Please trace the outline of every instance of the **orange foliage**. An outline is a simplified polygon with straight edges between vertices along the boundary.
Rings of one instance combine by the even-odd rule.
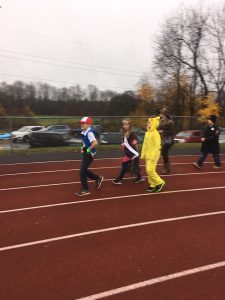
[[[197,119],[201,122],[204,122],[205,120],[208,116],[213,114],[214,115],[219,116],[222,109],[221,108],[219,104],[215,102],[215,101],[212,95],[209,95],[207,98],[203,99],[198,98],[196,99],[196,103],[201,107],[198,111],[199,118]]]

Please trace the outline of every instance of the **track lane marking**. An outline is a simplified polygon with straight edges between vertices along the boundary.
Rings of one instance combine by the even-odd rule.
[[[80,171],[80,168],[74,168],[72,169],[64,169],[52,170],[38,171],[28,172],[12,173],[8,173],[0,174],[0,177],[9,176],[30,175],[33,174],[56,173],[65,172]],[[93,170],[111,169],[116,169],[120,168],[120,165],[116,166],[102,167],[96,167],[90,168]],[[188,162],[186,163],[174,163],[172,164],[173,166],[178,165],[192,165],[192,163]],[[206,162],[203,164],[214,164],[214,162]],[[141,164],[140,167],[145,167],[145,164]],[[159,164],[156,165],[158,166],[162,166],[163,164],[161,163]],[[225,163],[225,161],[221,161],[221,163]]]
[[[173,222],[177,221],[194,219],[212,216],[223,215],[225,214],[225,210],[220,210],[222,211],[217,211],[208,213],[192,215],[185,216],[173,218],[163,219],[138,223],[136,223],[124,225],[100,229],[88,231],[56,237],[37,241],[20,244],[2,247],[0,248],[0,252],[15,249],[27,247],[37,245],[53,242],[69,239],[90,235],[108,232],[113,231],[120,230],[137,227],[156,224]]]
[[[21,165],[38,164],[58,163],[73,162],[82,161],[79,159],[75,159],[77,160],[72,160],[50,161],[32,162],[16,163],[12,163],[0,164],[0,166],[8,166]],[[195,154],[193,155],[172,155],[169,157],[199,157],[199,154]],[[97,160],[121,160],[121,157],[112,158],[108,157],[109,158],[105,157],[107,158],[95,158],[95,162]],[[221,153],[220,156],[224,156],[225,154]]]
[[[165,194],[173,194],[187,192],[192,192],[210,190],[218,190],[225,189],[225,186],[221,186],[219,187],[199,188],[194,189],[167,191],[162,192],[158,193],[151,193],[135,194],[120,196],[116,196],[110,197],[100,198],[85,200],[69,202],[58,203],[45,205],[29,207],[15,209],[0,211],[0,214],[10,213],[15,212],[33,210],[53,207],[71,205],[78,205],[80,204],[94,202],[111,200],[118,199],[147,196],[157,196]]]
[[[79,162],[82,160],[80,159],[75,159],[73,160],[67,160],[51,161],[43,161],[37,162],[39,161],[31,162],[14,163],[12,163],[0,164],[0,166],[11,166],[22,165],[39,164],[59,163],[72,162]],[[117,157],[115,158],[95,158],[95,162],[97,160],[114,160],[121,159],[121,157]]]
[[[176,221],[187,220],[205,217],[212,216],[221,215],[225,214],[225,210],[223,211],[219,211],[207,213],[202,214],[190,215],[179,217],[163,219],[156,220],[130,224],[113,227],[111,227],[95,230],[89,231],[73,234],[62,236],[51,238],[36,241],[25,243],[8,246],[2,247],[0,248],[0,252],[15,249],[27,247],[35,245],[38,245],[46,243],[54,242],[62,240],[70,239],[79,237],[84,236],[97,234],[114,231],[119,230],[144,226],[156,224],[172,222]]]
[[[74,300],[93,300],[100,299],[122,293],[127,292],[138,289],[138,288],[142,288],[146,287],[163,282],[174,279],[183,277],[188,276],[202,272],[208,271],[213,269],[225,267],[225,261],[220,261],[222,262],[219,262],[194,268],[182,271],[151,279],[136,283],[110,290],[88,296],[87,297],[77,298]]]
[[[79,183],[80,185],[80,181],[75,181],[71,182],[55,183],[38,185],[28,186],[24,186],[5,188],[1,188],[0,191],[7,191],[14,190],[27,189],[38,188],[47,187],[64,185],[77,184]],[[202,172],[197,172],[197,171],[193,173],[182,173],[172,174],[162,175],[162,177],[166,177],[183,176],[202,175],[215,174],[221,174],[225,173],[225,171],[220,171]],[[128,177],[126,178],[123,179],[126,180],[134,179],[134,177]],[[109,179],[104,179],[104,181],[111,181],[115,179],[113,178]],[[147,178],[147,176],[142,176],[145,178]],[[94,182],[90,180],[89,180],[88,182]]]

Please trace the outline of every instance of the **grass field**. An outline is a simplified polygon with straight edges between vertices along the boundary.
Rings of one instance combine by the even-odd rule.
[[[72,146],[54,147],[50,147],[30,148],[25,149],[21,148],[13,148],[13,152],[17,154],[22,154],[43,153],[53,153],[74,152],[78,152],[80,151],[80,147],[81,146],[77,145],[76,146]],[[200,144],[198,143],[178,143],[173,145],[172,150],[172,151],[179,150],[184,150],[189,151],[196,150],[196,151],[200,150]],[[98,145],[98,150],[101,151],[112,151],[121,150],[120,145]],[[0,143],[0,154],[7,154],[11,153],[11,149],[1,149],[1,145],[2,145],[8,142],[4,141]],[[225,142],[224,144],[220,144],[221,148],[221,153],[225,153]]]

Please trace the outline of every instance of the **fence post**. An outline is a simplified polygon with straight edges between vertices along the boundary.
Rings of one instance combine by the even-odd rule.
[[[9,129],[11,137],[10,140],[10,154],[13,155],[14,153],[13,143],[12,134],[13,129],[12,128],[12,117],[10,116],[8,117],[9,123]]]

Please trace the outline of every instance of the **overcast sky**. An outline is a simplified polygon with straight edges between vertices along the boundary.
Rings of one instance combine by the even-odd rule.
[[[153,1],[149,0],[0,0],[0,33],[1,37],[0,50],[0,82],[5,81],[10,83],[16,80],[21,80],[27,82],[45,82],[59,87],[79,84],[84,88],[89,84],[93,84],[102,90],[111,89],[119,91],[136,90],[136,85],[142,75],[149,72],[153,53],[153,39],[164,19],[182,5],[188,6],[190,5],[199,7],[199,0],[157,0]],[[224,0],[201,0],[202,6],[215,5],[221,5]]]

